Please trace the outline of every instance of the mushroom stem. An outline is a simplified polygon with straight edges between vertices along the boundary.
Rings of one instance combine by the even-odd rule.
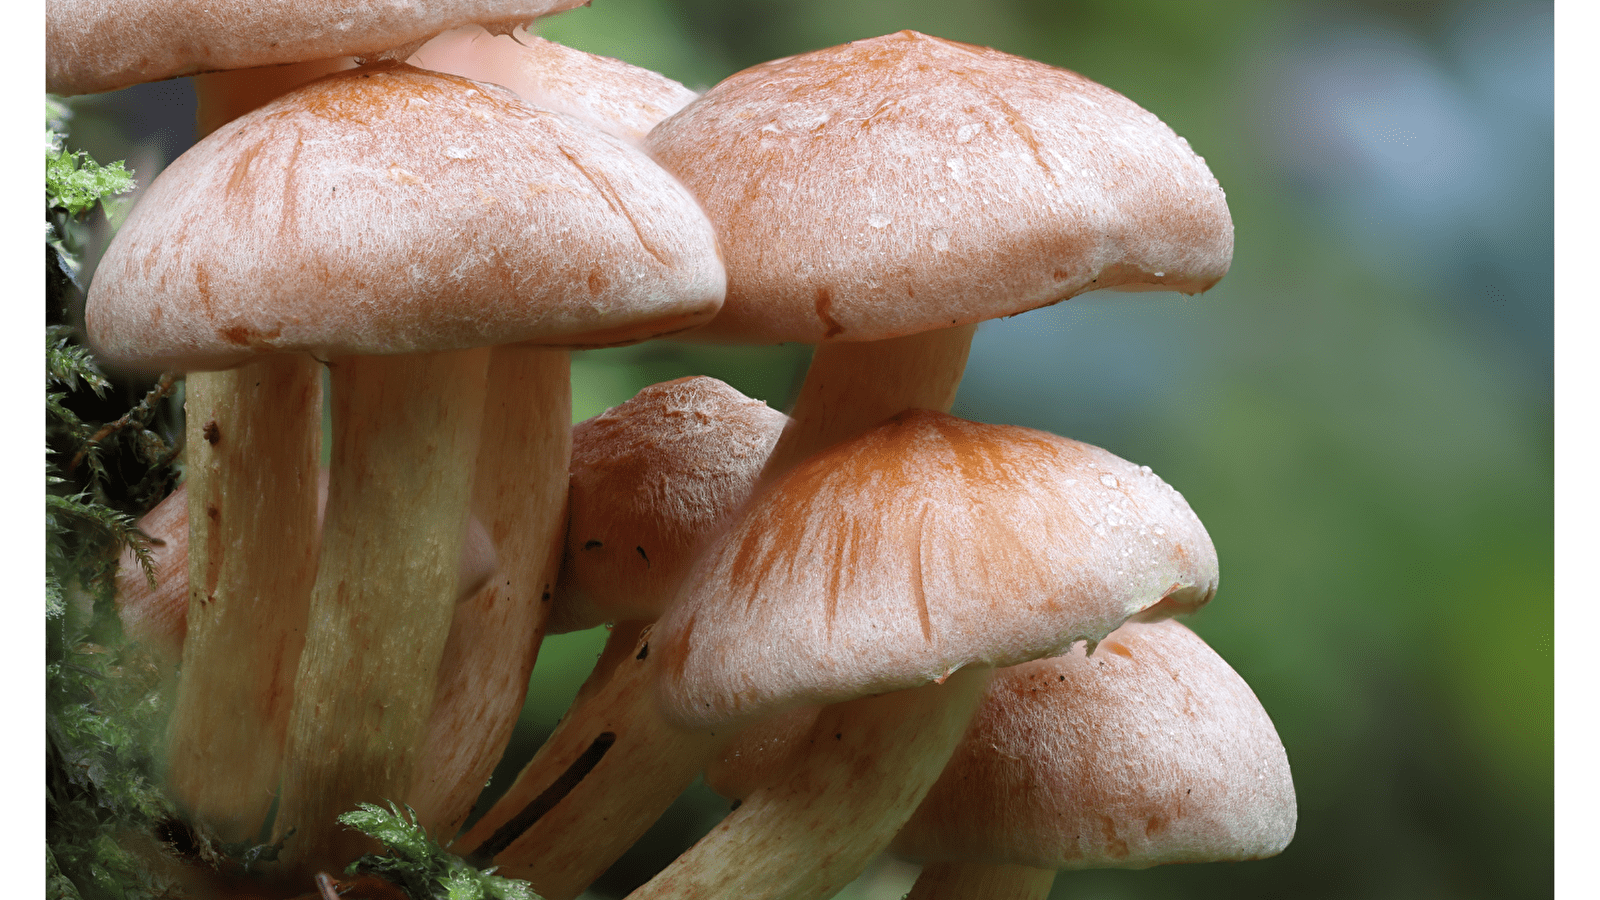
[[[476,458],[490,349],[391,356],[351,356],[333,362],[334,443],[321,558],[295,691],[276,835],[294,834],[287,847],[293,865],[309,869],[345,864],[372,844],[340,827],[335,818],[361,801],[380,802],[405,798],[433,702],[438,669],[454,611],[454,594],[471,493],[472,471],[460,461]]]
[[[762,481],[771,482],[809,456],[833,444],[857,436],[905,409],[920,408],[948,412],[955,398],[977,326],[973,324],[934,330],[897,338],[865,342],[829,342],[817,345],[787,427],[767,462]]]
[[[632,900],[715,898],[825,898],[841,890],[887,845],[933,785],[960,740],[982,696],[992,670],[981,666],[956,671],[945,682],[833,705],[823,709],[809,732],[810,752],[782,781],[756,790],[703,839],[628,898]]]
[[[276,791],[297,663],[302,648],[309,599],[317,568],[317,460],[321,439],[321,366],[302,354],[281,354],[231,370],[190,377],[187,386],[186,479],[190,525],[187,630],[182,646],[182,671],[168,732],[168,784],[177,800],[226,841],[244,840],[260,830]]]
[[[1055,871],[1022,865],[938,862],[926,865],[905,900],[961,900],[979,897],[989,900],[1046,900],[1055,877]]]
[[[578,895],[635,842],[717,753],[727,735],[687,731],[667,724],[657,711],[651,681],[656,665],[648,651],[649,627],[645,622],[619,623],[565,718],[501,799],[456,843],[455,852],[468,853],[485,865],[492,860],[503,874],[529,881],[545,900],[567,900]]]
[[[525,346],[500,346],[492,351],[472,504],[473,512],[490,532],[499,562],[493,577],[469,599],[455,619],[445,646],[428,732],[429,737],[408,800],[429,832],[446,838],[456,833],[500,758],[520,712],[542,638],[561,557],[565,529],[570,439],[570,352]]]

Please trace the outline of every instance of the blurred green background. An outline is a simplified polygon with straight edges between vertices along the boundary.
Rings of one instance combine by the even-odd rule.
[[[762,60],[906,28],[989,46],[1075,70],[1128,95],[1189,139],[1228,192],[1238,247],[1229,277],[1204,296],[1098,294],[981,327],[954,412],[975,420],[1026,425],[1092,442],[1154,469],[1187,497],[1212,534],[1225,572],[1219,597],[1190,624],[1247,679],[1277,723],[1295,774],[1301,816],[1294,844],[1272,861],[1060,876],[1053,897],[1526,897],[1553,893],[1553,625],[1552,392],[1553,18],[1550,3],[1356,2],[1323,3],[880,0],[597,0],[538,28],[544,36],[655,69],[699,89]],[[655,344],[577,355],[574,414],[587,418],[657,380],[704,372],[784,409],[805,368],[806,347],[738,349]],[[127,158],[143,183],[188,142],[193,92],[182,79],[79,100],[74,141],[102,160]],[[547,640],[518,736],[496,785],[503,784],[554,724],[604,641],[599,631]],[[620,896],[713,825],[727,805],[697,787],[595,888],[594,896]],[[888,860],[874,867],[845,896],[899,898],[916,870]]]

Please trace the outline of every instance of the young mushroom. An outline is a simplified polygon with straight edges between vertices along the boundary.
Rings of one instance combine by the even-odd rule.
[[[688,194],[633,147],[569,118],[533,109],[499,88],[389,63],[329,76],[225,126],[180,158],[150,187],[103,260],[89,299],[89,336],[107,356],[152,367],[227,368],[257,353],[307,353],[330,362],[335,435],[327,517],[308,634],[296,682],[278,831],[297,830],[292,852],[304,865],[336,864],[361,849],[361,842],[340,832],[334,818],[357,802],[405,795],[453,612],[450,587],[466,520],[492,344],[528,342],[556,348],[627,343],[699,324],[718,308],[724,281],[709,226]],[[566,410],[568,402],[564,357],[555,378],[531,384],[525,404]],[[565,472],[565,455],[550,454],[532,462]],[[221,205],[242,213],[209,222],[202,213]]]
[[[1173,863],[1259,859],[1280,853],[1296,831],[1296,801],[1287,757],[1272,722],[1246,683],[1189,629],[1171,621],[1127,623],[1102,641],[1091,656],[1080,647],[1065,655],[998,671],[969,730],[943,774],[891,846],[895,852],[927,864],[908,900],[950,900],[977,896],[1017,900],[1044,900],[1058,869],[1137,868]]]
[[[810,727],[818,750],[781,780],[753,793],[708,836],[632,896],[636,899],[683,896],[823,897],[843,886],[888,842],[936,779],[977,704],[990,669],[1063,652],[1076,641],[1097,641],[1131,616],[1162,616],[1204,605],[1216,591],[1216,560],[1210,539],[1181,496],[1149,471],[1091,446],[1029,429],[981,425],[931,411],[912,410],[807,460],[761,493],[696,566],[683,591],[655,628],[652,655],[662,655],[658,693],[667,717],[706,732],[726,733],[797,706],[828,703]]]
[[[617,621],[598,664],[552,735],[504,795],[455,845],[455,849],[530,882],[548,900],[574,897],[616,860],[693,780],[716,740],[669,725],[656,710],[651,684],[658,659],[650,650],[648,627],[672,601],[698,554],[748,500],[786,418],[713,378],[690,377],[647,387],[627,402],[574,427],[567,551],[550,618],[554,630],[587,628],[605,621]]]
[[[977,322],[1049,305],[1098,288],[1202,292],[1229,269],[1233,229],[1222,191],[1201,159],[1166,125],[1122,95],[1066,70],[988,49],[905,31],[756,65],[729,77],[650,132],[652,155],[694,191],[718,229],[730,280],[724,310],[694,338],[773,343],[794,340],[818,345],[783,440],[771,459],[771,478],[822,447],[846,439],[906,408],[950,409]]]

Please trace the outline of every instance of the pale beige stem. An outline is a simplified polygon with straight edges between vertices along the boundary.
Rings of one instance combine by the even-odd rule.
[[[333,362],[334,441],[321,559],[295,692],[276,834],[294,833],[285,847],[292,866],[303,870],[344,865],[372,844],[338,824],[335,818],[359,802],[399,801],[406,797],[432,705],[440,660],[449,631],[472,486],[471,462],[477,455],[490,350],[485,349],[388,357],[346,357]]]
[[[856,436],[907,409],[917,408],[948,412],[957,392],[977,325],[963,325],[881,341],[823,343],[816,348],[786,429],[769,457],[762,480],[769,483],[806,458],[831,445]]]
[[[971,900],[976,897],[985,900],[1047,900],[1056,872],[1029,866],[947,862],[927,864],[905,900]]]
[[[721,746],[727,735],[687,732],[667,724],[656,711],[652,681],[656,658],[648,653],[648,630],[643,622],[619,623],[609,638],[604,653],[563,720],[506,794],[452,849],[486,864],[491,858],[502,874],[527,880],[545,900],[567,900],[578,895],[630,847],[691,782]]]
[[[426,742],[408,801],[431,833],[446,841],[458,830],[501,757],[521,709],[543,634],[564,543],[571,434],[569,351],[507,345],[493,349],[472,503],[473,513],[488,530],[499,562],[493,577],[459,608],[446,644]]]
[[[813,750],[780,782],[756,790],[703,839],[628,898],[632,900],[712,900],[718,898],[806,900],[831,896],[851,881],[885,847],[927,794],[960,740],[988,682],[991,669],[980,667],[958,670],[945,682],[826,707],[807,736]]]
[[[168,732],[168,784],[175,798],[226,842],[255,837],[275,796],[292,696],[293,679],[303,643],[308,604],[317,566],[317,458],[321,441],[321,366],[305,355],[274,355],[230,371],[191,374],[186,385],[186,481],[190,511],[187,635],[183,641],[181,674]]]

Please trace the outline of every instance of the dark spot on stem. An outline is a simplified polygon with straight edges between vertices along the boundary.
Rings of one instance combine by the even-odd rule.
[[[647,568],[651,565],[648,555],[642,546],[636,546],[636,551],[644,560],[646,562]]]
[[[204,439],[211,445],[217,444],[221,438],[219,425],[213,420],[207,422],[203,427],[202,431]]]
[[[648,642],[645,642],[636,655],[636,660],[643,660],[647,658],[649,650],[648,647]]]
[[[603,542],[596,540],[590,540],[585,542],[583,549],[587,551],[588,550],[598,549],[603,547]]]
[[[207,506],[207,516],[213,521],[219,521],[220,517],[220,512],[218,508],[214,506]]]

